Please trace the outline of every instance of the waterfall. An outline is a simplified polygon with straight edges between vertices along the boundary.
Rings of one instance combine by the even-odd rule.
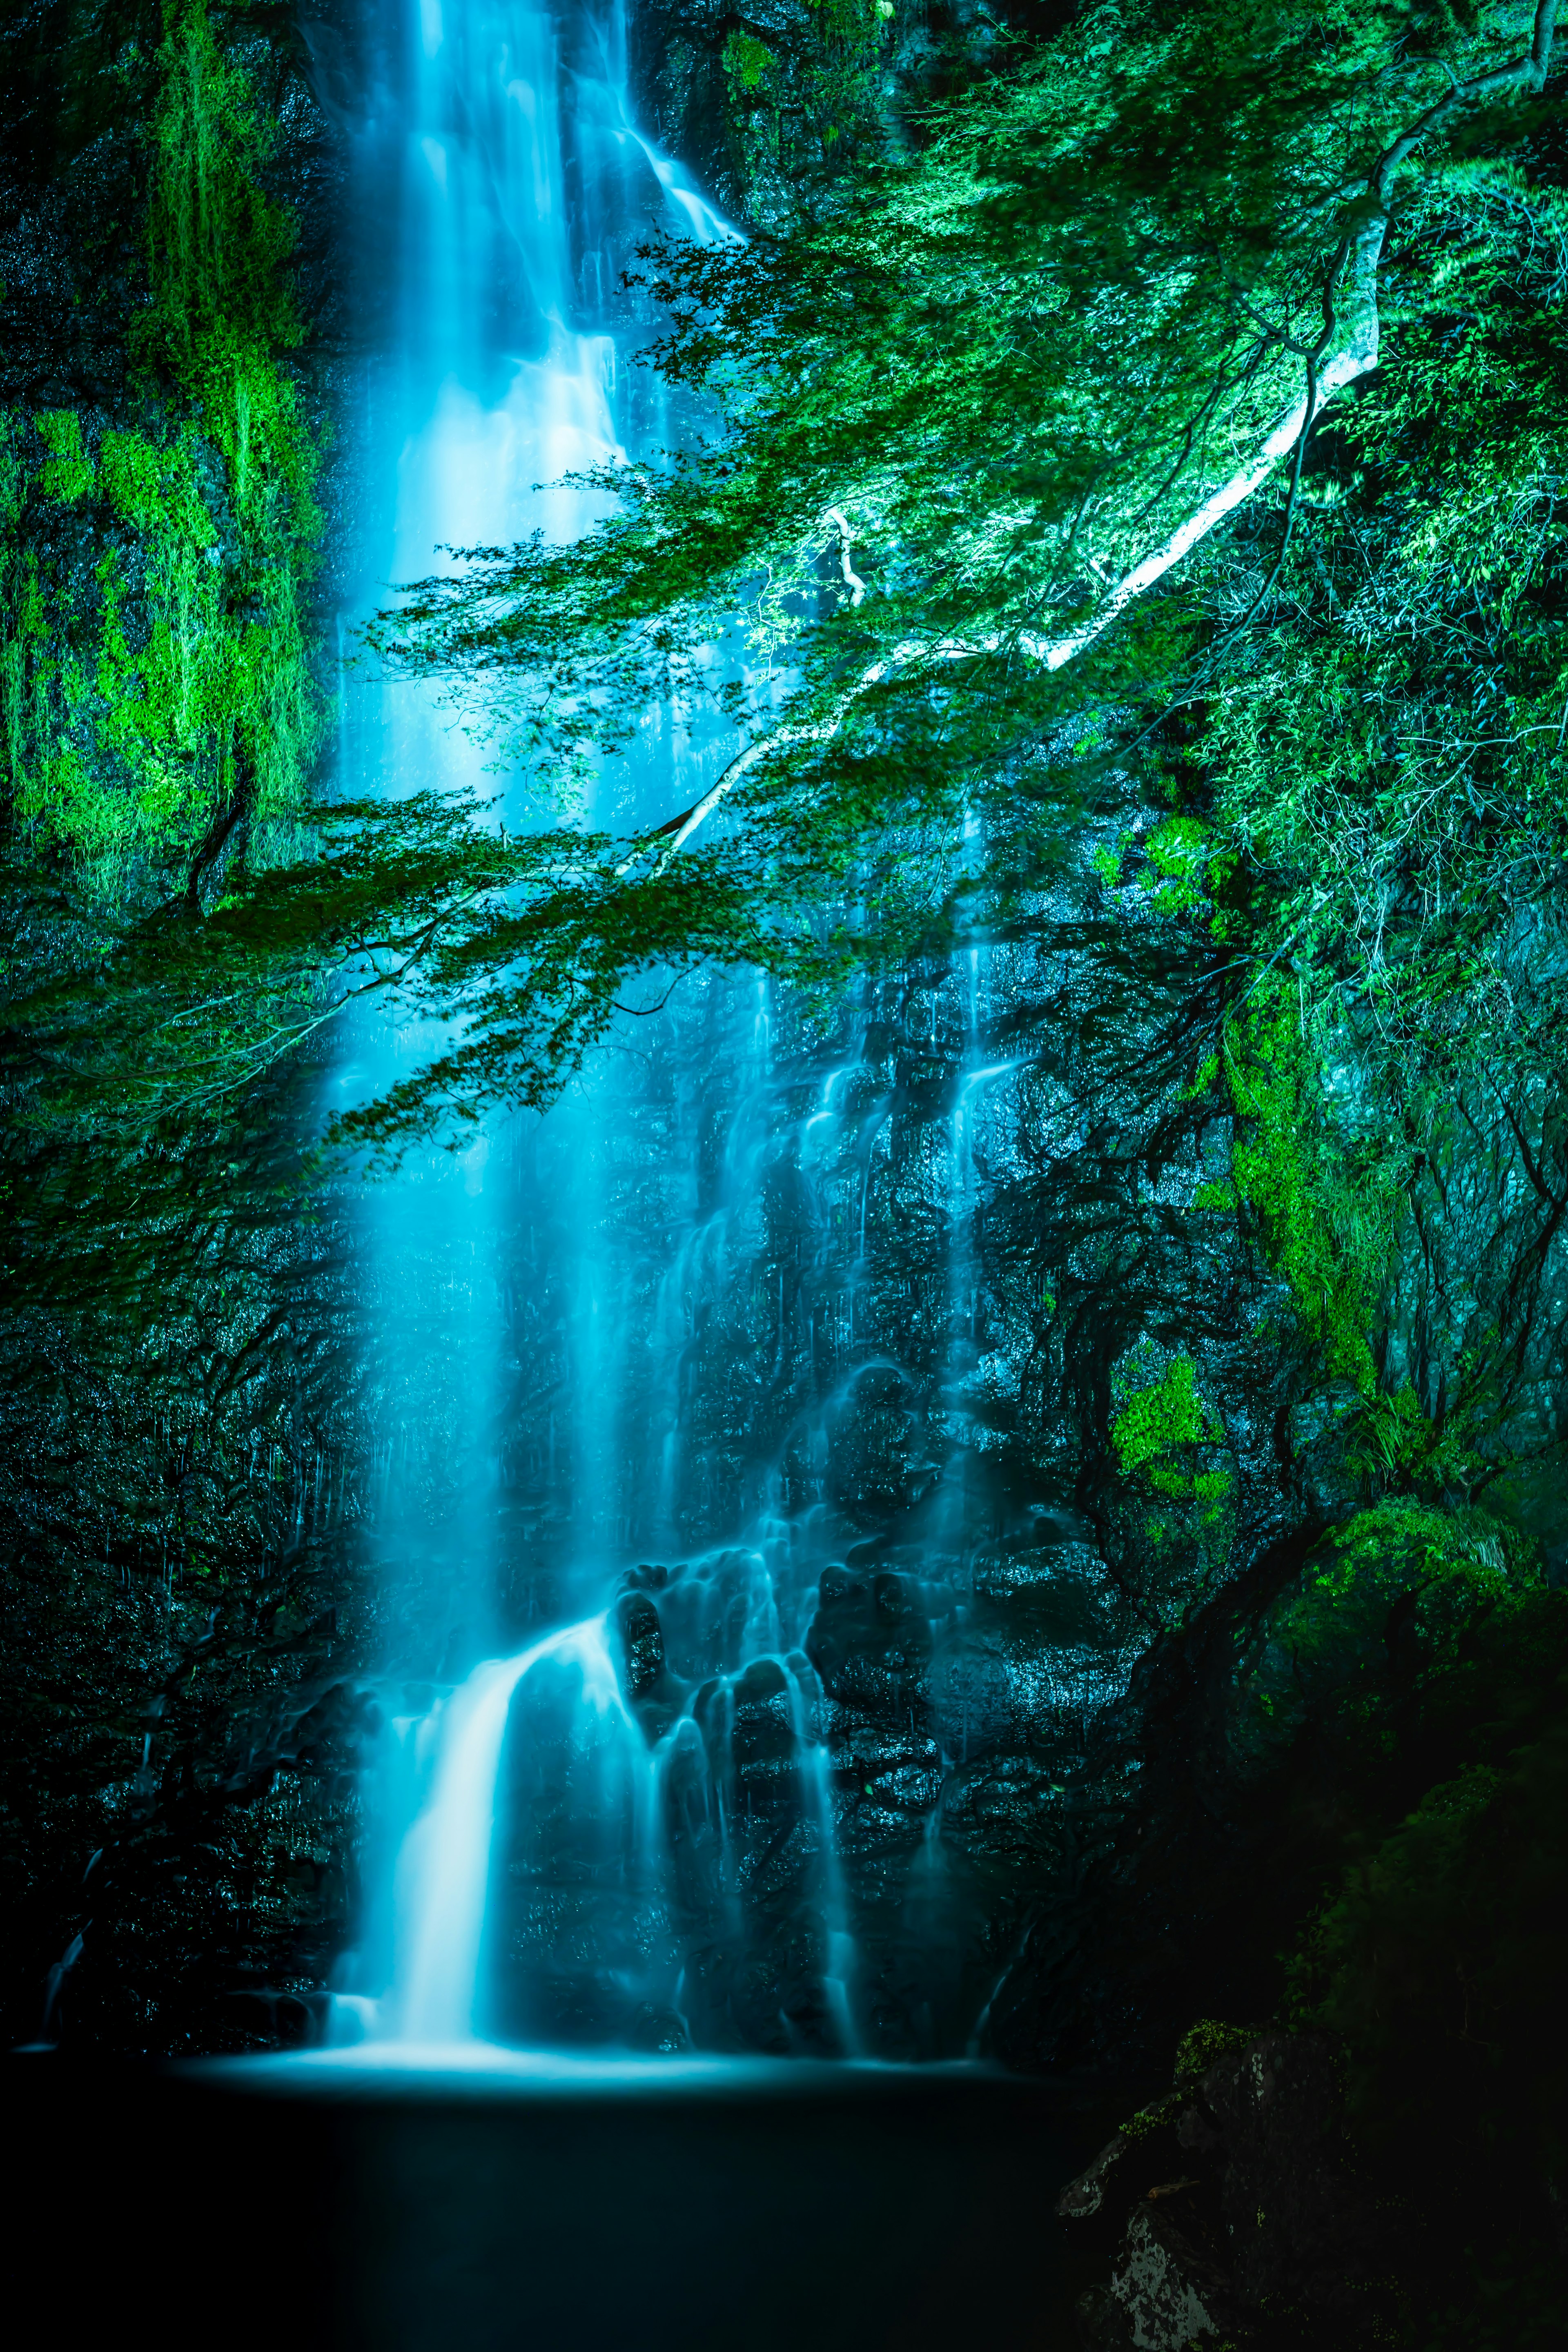
[[[393,572],[404,578],[452,561],[445,548],[523,537],[532,528],[568,540],[591,520],[595,504],[561,478],[625,454],[615,408],[617,349],[605,315],[639,198],[646,212],[663,200],[685,233],[705,242],[734,234],[632,121],[626,89],[626,30],[622,5],[560,13],[521,0],[416,0],[406,19],[395,303],[400,325],[389,404],[397,447]],[[574,1674],[574,1721],[613,1726],[615,1756],[644,1844],[652,1834],[650,1750],[621,1696],[601,1613],[478,1668],[415,1732],[436,1753],[430,1790],[397,1854],[394,1877],[393,1973],[380,2023],[405,2043],[443,2045],[471,2040],[484,2005],[481,1980],[498,1792],[513,1695],[537,1667]],[[492,1364],[502,1340],[485,1295],[494,1278],[494,1223],[481,1202],[494,1140],[487,1131],[464,1159],[465,1198],[455,1213],[474,1262],[460,1345],[470,1365],[465,1402],[476,1420],[493,1402]],[[484,789],[478,758],[422,692],[399,696],[388,716],[385,763],[395,791],[421,782]],[[484,1616],[481,1583],[493,1543],[474,1525],[471,1492],[467,1555],[457,1572]],[[610,1368],[584,1360],[576,1365],[579,1410],[597,1411]],[[384,1218],[384,1254],[395,1264],[407,1236],[395,1202]],[[592,1290],[595,1268],[583,1250],[581,1279]],[[485,1477],[470,1461],[469,1490]]]
[[[947,1759],[970,1754],[971,1683],[1000,1669],[952,1645],[972,1593],[967,1402],[979,1325],[980,1127],[1001,1135],[1015,1063],[990,1055],[978,950],[812,1013],[763,976],[708,973],[647,991],[546,1116],[489,1117],[459,1157],[416,1154],[365,1209],[381,1423],[373,1522],[386,1647],[385,1726],[358,1943],[340,1962],[336,2033],[384,2052],[510,2048],[941,2055],[963,2048],[994,1966],[943,1911],[964,1874],[941,1867]],[[363,133],[362,234],[386,334],[366,373],[366,465],[387,486],[373,569],[381,583],[456,562],[443,548],[582,532],[600,509],[562,473],[668,446],[680,434],[649,373],[622,363],[640,324],[618,289],[649,219],[710,243],[735,233],[634,119],[621,9],[580,0],[553,14],[515,0],[419,0],[383,64]],[[509,827],[542,821],[522,779],[498,777],[431,688],[345,678],[344,782],[351,792],[497,791]],[[720,719],[676,703],[647,712],[626,755],[585,780],[583,811],[593,823],[639,827],[692,803],[734,746]],[[364,1025],[339,1090],[376,1092],[440,1045],[438,1034]],[[944,1294],[921,1306],[902,1258],[914,1230],[946,1236]]]
[[[776,2027],[784,2043],[852,2053],[854,1959],[818,1688],[797,1643],[812,1604],[810,1574],[786,1591],[754,1545],[628,1580],[612,1570],[643,1508],[626,1500],[634,1411],[661,1427],[652,1507],[664,1537],[675,1533],[689,1444],[679,1389],[693,1292],[718,1276],[750,1209],[769,1120],[763,1011],[719,1057],[742,1076],[718,1199],[682,1204],[650,1334],[663,1396],[635,1395],[627,1303],[640,1278],[616,1247],[604,1146],[628,1117],[620,1088],[591,1078],[534,1134],[491,1120],[458,1162],[412,1165],[371,1210],[388,1394],[400,1402],[386,1439],[379,1524],[437,1648],[471,1650],[496,1623],[508,1475],[503,1364],[540,1281],[504,1264],[506,1238],[552,1218],[561,1375],[549,1414],[547,1476],[570,1489],[569,1538],[553,1591],[606,1603],[506,1655],[489,1655],[390,1736],[387,1860],[375,1992],[344,1990],[340,2027],[408,2048],[452,2048],[484,2035],[607,2040],[634,2027],[659,2049],[690,2040],[682,2001],[696,1931],[717,1921],[738,1955],[754,1939],[745,1826],[776,1796],[775,1850],[787,1850],[821,1927],[819,2022],[808,1990]],[[394,331],[369,403],[368,445],[396,491],[384,541],[395,579],[454,563],[449,548],[583,530],[598,507],[561,477],[620,457],[665,426],[657,412],[629,415],[612,297],[650,212],[702,243],[736,234],[632,118],[621,6],[550,11],[520,0],[416,0],[384,72],[388,93],[369,139],[382,194],[365,208],[395,232],[379,255]],[[351,753],[389,790],[492,790],[480,757],[429,689],[402,687],[361,700]],[[649,712],[641,764],[590,782],[621,815],[702,759],[679,712]],[[371,1091],[430,1047],[428,1036],[366,1034],[341,1084]]]

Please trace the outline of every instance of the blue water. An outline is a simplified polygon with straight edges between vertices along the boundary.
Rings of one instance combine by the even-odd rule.
[[[986,1056],[989,950],[973,949],[930,992],[931,1049],[956,1021],[959,1082],[951,1108],[918,1130],[898,1181],[936,1234],[916,1329],[876,1262],[869,1211],[899,1153],[866,991],[816,1026],[761,977],[704,973],[647,1020],[629,1015],[545,1118],[490,1116],[458,1155],[416,1153],[364,1206],[378,1447],[364,1511],[379,1588],[384,1740],[367,1793],[366,1888],[353,1947],[338,1962],[331,2035],[384,2053],[466,2042],[606,2051],[952,2057],[973,2038],[997,1963],[954,1927],[942,1791],[970,1742],[970,1668],[957,1655],[933,1675],[935,1728],[908,1723],[908,1757],[890,1754],[887,1731],[841,1720],[805,1648],[822,1580],[858,1538],[833,1495],[870,1432],[915,1496],[922,1618],[940,1643],[963,1619],[973,1454],[958,1433],[991,1376],[978,1343],[977,1172],[1017,1065]],[[631,354],[654,329],[621,280],[648,227],[711,243],[737,234],[637,121],[618,0],[546,10],[518,0],[400,0],[358,114],[360,270],[372,335],[360,431],[367,493],[367,588],[457,563],[450,548],[587,529],[604,500],[562,477],[668,446],[704,420],[674,413]],[[344,789],[492,795],[491,822],[645,825],[692,803],[735,743],[689,691],[648,709],[625,758],[590,769],[563,797],[505,757],[477,703],[358,670],[344,673]],[[416,1065],[441,1035],[381,1014],[363,1024],[336,1079],[342,1099],[362,1098]],[[896,1809],[865,1887],[845,1852],[845,1822],[870,1793],[856,1755],[871,1739]],[[921,1356],[949,1412],[919,1421]],[[633,1652],[653,1624],[659,1655],[640,1682]],[[744,668],[739,635],[713,661]]]
[[[633,1295],[647,1285],[604,1187],[605,1160],[631,1139],[623,1073],[608,1056],[534,1134],[492,1118],[457,1160],[416,1160],[368,1210],[389,1409],[377,1519],[402,1580],[405,1657],[438,1685],[423,1706],[392,1716],[372,1809],[371,1886],[360,1947],[342,1961],[331,2033],[394,2052],[482,2037],[501,2006],[517,2030],[558,2031],[565,1980],[592,1986],[573,2002],[576,2035],[613,2042],[637,2018],[666,2050],[689,2045],[680,1932],[669,1921],[670,1808],[699,1806],[712,1847],[709,1905],[737,1911],[723,1758],[684,1706],[672,1722],[633,1714],[620,1688],[610,1608],[631,1541],[676,1539],[685,1438],[679,1393],[696,1260],[723,1244],[710,1216],[678,1223],[657,1283],[651,1333],[638,1326]],[[592,522],[604,499],[562,479],[659,437],[672,420],[624,361],[639,331],[618,281],[648,223],[710,244],[737,234],[637,125],[626,83],[625,18],[616,1],[560,12],[482,0],[419,0],[408,8],[362,144],[392,235],[363,263],[384,282],[391,334],[374,368],[365,423],[371,475],[386,485],[381,557],[394,580],[458,562],[447,549],[544,532],[568,541]],[[847,2057],[861,2046],[853,2007],[854,1966],[821,1738],[822,1692],[798,1648],[813,1599],[814,1570],[752,1544],[737,1621],[732,1561],[666,1603],[722,1678],[773,1656],[788,1694],[803,1845],[823,1936],[821,2045]],[[508,1652],[504,1365],[516,1345],[502,1260],[508,1240],[547,1204],[553,1218],[558,1389],[548,1444],[568,1523],[523,1552],[522,1575],[552,1569],[540,1635]],[[349,677],[350,762],[381,792],[499,793],[473,709],[407,682],[367,687]],[[521,1692],[551,1753],[551,1854],[522,1863],[544,1899],[577,1906],[563,1934],[534,1934],[531,1964],[546,1990],[530,2004],[530,1958],[500,1959],[489,1919],[502,1774],[526,1778],[512,1701]],[[576,813],[597,823],[639,824],[701,787],[701,732],[674,709],[650,709],[637,755],[587,777]],[[364,1096],[407,1069],[439,1039],[393,1022],[364,1026],[339,1089]],[[515,825],[572,819],[514,773],[500,788],[494,814]],[[719,1213],[745,1212],[743,1165]],[[662,1364],[647,1394],[647,1343]]]
[[[13,2060],[5,2088],[13,2145],[27,2153],[10,2201],[18,2275],[62,2341],[93,2343],[151,2328],[171,2352],[213,2345],[331,2352],[948,2352],[957,2343],[1072,2352],[1071,2282],[1048,2210],[1082,2137],[1044,2088],[958,2069],[675,2060],[667,2065],[518,2056],[410,2069],[317,2057],[210,2063],[148,2076]]]

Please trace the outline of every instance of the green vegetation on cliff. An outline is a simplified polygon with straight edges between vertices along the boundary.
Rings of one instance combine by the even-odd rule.
[[[236,951],[233,912],[313,839],[315,761],[325,709],[312,640],[320,430],[305,373],[274,56],[244,7],[147,4],[35,10],[8,30],[5,136],[6,393],[0,425],[0,895],[6,944],[0,982],[1,1194],[5,1205],[0,1470],[3,1994],[11,2040],[37,2035],[48,1972],[90,1914],[98,1924],[73,1994],[79,2038],[121,2049],[244,2045],[258,2037],[235,1989],[335,1936],[343,1835],[331,1801],[301,1801],[296,1707],[281,1688],[321,1676],[351,1584],[342,1508],[351,1422],[341,1231],[300,1181],[311,1076],[297,1050],[326,1007],[319,927],[298,898],[278,938]]]
[[[260,184],[271,135],[241,69],[220,57],[202,0],[170,11],[156,62],[157,95],[145,132],[149,169],[144,237],[147,299],[132,332],[135,424],[71,408],[6,415],[5,570],[10,587],[0,675],[9,806],[24,826],[58,846],[107,917],[138,912],[174,878],[195,890],[243,825],[247,856],[262,865],[304,799],[321,716],[303,609],[318,522],[311,495],[316,459],[288,360],[302,332],[283,273],[293,235],[288,215]],[[40,563],[39,541],[69,556]]]

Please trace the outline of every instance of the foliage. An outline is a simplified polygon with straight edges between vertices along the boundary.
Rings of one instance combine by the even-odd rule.
[[[1320,1051],[1354,1046],[1398,1090],[1430,1095],[1484,1056],[1495,1071],[1552,1062],[1565,820],[1558,751],[1563,712],[1561,481],[1563,474],[1568,216],[1557,189],[1530,190],[1519,173],[1487,184],[1440,181],[1412,203],[1398,268],[1426,298],[1393,336],[1385,365],[1357,405],[1306,507],[1289,578],[1289,603],[1226,682],[1211,718],[1223,818],[1296,968],[1312,976],[1308,1024]]]
[[[1408,1383],[1396,1389],[1385,1389],[1370,1398],[1353,1424],[1350,1465],[1380,1487],[1428,1494],[1462,1493],[1476,1482],[1484,1460],[1468,1441],[1480,1419],[1479,1399],[1462,1397],[1458,1406],[1438,1417],[1426,1415],[1413,1387]]]
[[[1342,299],[1356,184],[1445,79],[1513,67],[1521,34],[1512,16],[1485,15],[1412,56],[1404,18],[1287,10],[1264,30],[1206,1],[1180,15],[1095,13],[928,117],[918,152],[864,172],[855,204],[743,248],[649,255],[671,324],[656,363],[713,403],[717,437],[688,458],[611,471],[614,512],[578,546],[491,550],[407,597],[376,636],[389,660],[487,698],[499,751],[561,796],[672,689],[733,727],[740,750],[707,803],[631,845],[578,830],[502,845],[481,811],[360,814],[351,863],[304,813],[303,782],[318,723],[300,614],[312,533],[311,457],[288,359],[300,331],[285,275],[290,225],[263,184],[272,132],[197,0],[170,15],[150,136],[149,301],[139,348],[158,395],[136,427],[12,420],[14,621],[5,651],[6,727],[18,812],[122,893],[132,872],[195,907],[100,928],[86,960],[19,1002],[13,1026],[44,1040],[28,1084],[75,1118],[120,1091],[119,1132],[239,1088],[361,988],[400,986],[458,1027],[454,1047],[339,1133],[387,1150],[460,1126],[489,1100],[546,1102],[642,971],[743,957],[822,987],[855,955],[889,957],[1028,919],[1087,808],[1115,806],[1131,725],[1172,809],[1143,839],[1144,888],[1121,894],[1122,848],[1100,861],[1121,920],[1211,927],[1252,981],[1224,1028],[1226,1077],[1242,1123],[1231,1181],[1268,1238],[1330,1376],[1374,1391],[1368,1331],[1410,1147],[1371,1097],[1348,1161],[1318,1097],[1331,1037],[1365,1030],[1335,963],[1363,911],[1317,877],[1288,715],[1370,759],[1373,736],[1339,724],[1349,663],[1435,669],[1437,643],[1400,623],[1462,540],[1458,590],[1549,621],[1550,520],[1527,566],[1499,522],[1513,487],[1540,515],[1558,404],[1535,400],[1553,365],[1555,195],[1510,158],[1530,110],[1459,108],[1404,159],[1391,368],[1333,443],[1333,479],[1297,468],[1278,561],[1243,518],[1067,664],[1040,656],[1047,634],[1099,629],[1108,580],[1203,498],[1299,387],[1308,325]],[[1387,629],[1373,599],[1325,661],[1318,649],[1352,606],[1318,546],[1321,515],[1352,545],[1370,500],[1405,583]],[[68,582],[37,568],[28,515],[65,512],[78,550]],[[1489,492],[1463,509],[1454,452],[1485,407]],[[742,91],[765,84],[763,44],[737,31],[725,56]],[[124,1009],[102,1025],[88,1011],[105,952]],[[1457,294],[1465,296],[1458,411],[1447,395]],[[708,658],[739,610],[749,665]],[[158,1018],[154,961],[177,938]],[[1276,866],[1303,862],[1280,907]],[[1328,620],[1302,600],[1323,572]],[[1193,1205],[1228,1212],[1223,1182]]]
[[[917,162],[874,175],[853,215],[748,252],[670,250],[658,257],[674,320],[660,364],[724,404],[731,429],[707,458],[658,475],[643,467],[607,477],[623,509],[567,558],[561,550],[483,551],[468,578],[427,585],[403,611],[396,641],[410,661],[517,680],[520,719],[543,725],[544,680],[590,679],[636,693],[707,639],[764,576],[800,677],[791,705],[811,712],[858,662],[912,635],[922,659],[892,663],[858,704],[879,734],[941,682],[959,702],[1008,689],[1019,734],[1037,709],[1017,638],[1051,609],[1065,622],[1094,600],[1097,572],[1120,567],[1150,508],[1187,502],[1227,433],[1242,433],[1292,374],[1283,320],[1320,300],[1324,215],[1310,194],[1314,173],[1343,171],[1400,117],[1384,26],[1356,14],[1281,17],[1262,47],[1253,22],[1198,8],[1175,26],[1100,14],[940,118]],[[821,600],[819,557],[836,551],[827,508],[845,513],[871,592]],[[771,789],[810,790],[813,739],[795,738],[766,764]],[[750,690],[773,706],[780,661]],[[1282,323],[1259,329],[1253,315],[1273,299]],[[1505,36],[1489,24],[1480,50],[1491,55]],[[595,725],[578,701],[569,721]]]
[[[311,456],[289,356],[301,331],[287,280],[289,220],[265,185],[273,131],[195,0],[169,15],[151,121],[142,413],[113,423],[62,410],[8,424],[13,612],[4,673],[24,907],[91,870],[42,968],[16,975],[5,1036],[26,1151],[52,1136],[76,1172],[40,1195],[74,1216],[87,1147],[129,1187],[170,1166],[193,1121],[246,1122],[246,1095],[366,990],[395,990],[451,1037],[432,1063],[331,1130],[334,1142],[382,1154],[459,1130],[491,1101],[542,1105],[610,1024],[637,974],[745,959],[825,990],[848,965],[1030,925],[1093,821],[1108,963],[1129,926],[1201,939],[1226,982],[1175,1096],[1237,1119],[1230,1172],[1197,1185],[1189,1206],[1263,1234],[1324,1377],[1364,1400],[1357,1457],[1374,1486],[1462,1489],[1479,1468],[1462,1415],[1379,1370],[1374,1325],[1412,1173],[1480,1050],[1545,1054],[1557,872],[1541,717],[1552,662],[1561,203],[1518,77],[1521,23],[1503,11],[1417,31],[1407,15],[1288,9],[1261,26],[1206,0],[1180,13],[1095,11],[925,118],[918,150],[862,172],[854,202],[741,249],[649,251],[647,275],[670,320],[654,362],[710,402],[714,437],[687,457],[611,470],[612,512],[581,544],[476,551],[465,570],[414,589],[375,635],[393,665],[442,677],[542,791],[540,829],[509,840],[478,803],[314,811],[304,782],[318,722],[300,612],[312,541]],[[1382,374],[1145,595],[1117,604],[1105,584],[1197,509],[1300,392],[1320,324],[1352,301],[1349,253],[1393,152]],[[705,801],[630,844],[578,824],[574,785],[672,690],[731,730],[737,752]],[[1123,1475],[1214,1529],[1234,1486],[1209,1428],[1157,1442],[1122,1397],[1111,1440]],[[1438,822],[1430,779],[1467,744],[1466,818],[1447,812],[1429,888],[1405,853]],[[1392,845],[1410,723],[1437,715],[1416,828]],[[1485,648],[1516,666],[1508,739],[1480,738]],[[741,93],[772,87],[763,43],[736,30],[724,55]],[[1474,983],[1510,1022],[1457,1031],[1442,1008]],[[1500,103],[1442,111],[1466,75],[1515,74]],[[1537,850],[1493,822],[1482,772],[1529,813]],[[1355,876],[1391,876],[1374,934]],[[1126,825],[1129,787],[1165,810]],[[1352,802],[1373,834],[1346,855]],[[73,551],[40,568],[42,529]]]
[[[720,827],[732,896],[717,950],[830,974],[836,956],[888,957],[1028,923],[1092,814],[1102,835],[1093,864],[1120,922],[1201,928],[1224,945],[1237,979],[1220,1040],[1238,1131],[1231,1177],[1202,1184],[1191,1205],[1261,1229],[1325,1379],[1375,1398],[1378,1299],[1425,1142],[1452,1108],[1457,1064],[1480,1076],[1481,1034],[1450,1013],[1459,933],[1496,976],[1529,937],[1550,942],[1561,857],[1496,830],[1481,797],[1420,791],[1420,823],[1473,848],[1498,885],[1478,903],[1458,877],[1388,881],[1386,919],[1369,929],[1365,877],[1408,867],[1409,726],[1434,780],[1464,743],[1540,825],[1550,809],[1538,696],[1551,674],[1561,199],[1529,104],[1459,107],[1404,148],[1382,294],[1384,370],[1276,480],[1095,638],[1111,581],[1203,498],[1301,385],[1304,352],[1350,291],[1344,257],[1383,154],[1459,79],[1519,58],[1529,27],[1501,11],[1417,26],[1414,13],[1285,10],[1267,24],[1206,5],[1170,13],[1097,10],[922,121],[919,151],[863,173],[853,204],[738,250],[650,249],[646,278],[671,320],[656,364],[713,404],[714,437],[692,457],[601,476],[615,509],[581,544],[475,550],[465,571],[411,590],[375,640],[393,663],[439,677],[549,794],[625,739],[647,702],[673,689],[730,727],[734,757],[705,800],[583,874],[630,972],[682,955],[676,927],[640,930],[645,877],[665,885]],[[1473,1465],[1395,1408],[1370,1412],[1360,1442],[1372,1477],[1463,1484]],[[1458,706],[1497,666],[1450,651],[1537,611],[1516,656],[1531,683],[1507,740]],[[1167,801],[1123,892],[1129,772]],[[725,55],[733,89],[760,97],[773,73],[736,33]],[[1358,993],[1352,971],[1373,937],[1399,993]],[[1544,1039],[1552,997],[1513,987],[1511,1022]],[[1414,958],[1390,950],[1423,890],[1442,922],[1416,921]],[[1046,641],[1085,644],[1074,661],[1041,658]],[[1344,822],[1355,761],[1363,832]],[[422,1118],[415,1088],[389,1118]],[[624,990],[607,959],[591,984]]]

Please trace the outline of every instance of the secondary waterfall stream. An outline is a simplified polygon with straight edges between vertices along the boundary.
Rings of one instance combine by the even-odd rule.
[[[1004,1719],[998,1653],[971,1638],[976,1542],[1020,1527],[1029,1544],[1071,1531],[988,1489],[973,1428],[992,1376],[974,1247],[985,1163],[1012,1150],[1018,1058],[998,1060],[984,1006],[992,949],[975,947],[812,1016],[757,977],[698,974],[663,1005],[656,987],[545,1118],[491,1118],[459,1157],[411,1162],[366,1210],[384,1412],[374,1538],[384,1558],[387,1718],[359,1948],[342,1961],[335,2033],[407,2052],[470,2045],[942,2057],[964,2049],[998,1966],[973,1870],[942,1832],[960,1774]],[[385,328],[365,394],[366,464],[386,485],[378,576],[418,577],[464,545],[580,532],[600,509],[562,476],[679,437],[650,373],[626,364],[640,322],[622,278],[649,225],[709,242],[736,233],[636,122],[620,5],[409,0],[362,129],[361,244]],[[498,780],[452,710],[425,687],[357,682],[345,696],[344,777],[353,790],[500,793],[507,823],[540,822],[526,779]],[[594,821],[633,827],[689,804],[732,744],[715,722],[678,706],[648,711],[626,758],[586,788]],[[384,1086],[432,1042],[394,1026],[363,1034],[345,1089]]]

